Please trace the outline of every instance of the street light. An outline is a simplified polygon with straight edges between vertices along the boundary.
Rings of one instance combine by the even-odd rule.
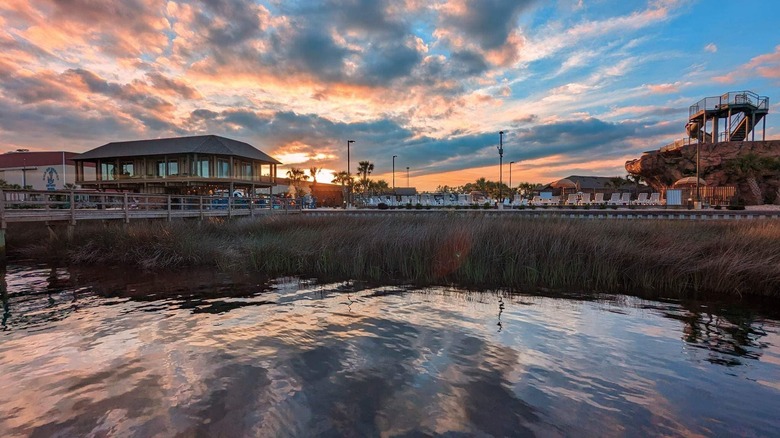
[[[392,179],[393,189],[395,189],[395,159],[397,156],[398,155],[393,155],[392,158]]]
[[[500,167],[499,190],[499,200],[502,204],[503,203],[502,194],[502,167],[503,151],[504,153],[503,146],[503,136],[504,132],[500,130],[499,135],[500,133],[500,143],[497,149],[498,149],[500,160]]]
[[[350,151],[350,144],[356,142],[353,140],[347,140],[347,149],[348,167],[347,171],[348,183],[349,188],[348,193],[347,208],[351,207],[352,182],[351,178],[351,174]]]
[[[410,169],[407,165],[406,169],[407,173],[407,188],[410,187],[411,187],[409,181],[409,169]]]
[[[509,164],[509,182],[510,194],[512,194],[514,199],[514,196],[512,186],[512,164],[516,163],[513,161],[512,160]]]

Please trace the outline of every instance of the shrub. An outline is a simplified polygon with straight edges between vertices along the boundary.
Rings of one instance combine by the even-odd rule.
[[[389,208],[388,204],[382,202],[378,204],[377,208],[381,210],[385,210],[389,209]]]

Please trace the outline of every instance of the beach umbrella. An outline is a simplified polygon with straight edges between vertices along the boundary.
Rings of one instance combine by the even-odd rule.
[[[677,188],[684,187],[696,187],[697,184],[697,178],[693,176],[689,177],[682,178],[674,182],[673,187]],[[706,182],[703,179],[699,178],[698,183],[701,186],[706,186]]]
[[[565,196],[565,189],[576,189],[577,185],[574,182],[567,178],[565,178],[556,181],[550,184],[551,187],[556,188],[560,188],[562,191],[562,196]]]

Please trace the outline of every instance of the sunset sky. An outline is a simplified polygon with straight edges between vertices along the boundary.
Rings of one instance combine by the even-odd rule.
[[[770,98],[767,138],[780,138],[777,103],[780,99],[780,1],[574,0],[350,0],[294,1],[211,0],[194,2],[154,0],[3,0],[0,4],[0,153],[16,149],[85,151],[112,141],[214,133],[250,143],[288,166],[325,168],[321,181],[329,180],[330,171],[346,170],[346,139],[356,140],[351,149],[353,173],[360,159],[375,163],[375,176],[391,182],[392,155],[396,155],[396,186],[406,186],[406,166],[410,167],[411,185],[430,190],[441,184],[459,185],[482,176],[498,181],[498,131],[505,130],[504,180],[509,179],[506,164],[514,160],[513,181],[548,182],[567,175],[625,175],[624,162],[683,136],[689,106],[704,97],[747,88]]]

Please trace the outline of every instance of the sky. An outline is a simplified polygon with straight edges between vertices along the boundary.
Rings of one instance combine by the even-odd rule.
[[[188,2],[156,0],[3,0],[0,4],[0,153],[19,149],[83,152],[112,141],[214,134],[247,142],[282,161],[280,176],[291,166],[323,168],[319,182],[347,167],[347,139],[356,141],[349,147],[353,173],[362,159],[375,163],[374,177],[391,182],[394,154],[396,186],[410,185],[429,191],[440,185],[460,185],[482,177],[499,180],[499,131],[504,131],[503,181],[508,181],[510,161],[513,186],[522,181],[546,183],[568,175],[625,176],[624,162],[683,137],[688,107],[702,98],[745,89],[770,97],[767,138],[780,139],[780,124],[776,116],[780,94],[780,2],[773,0],[718,1],[631,0],[208,0]]]

